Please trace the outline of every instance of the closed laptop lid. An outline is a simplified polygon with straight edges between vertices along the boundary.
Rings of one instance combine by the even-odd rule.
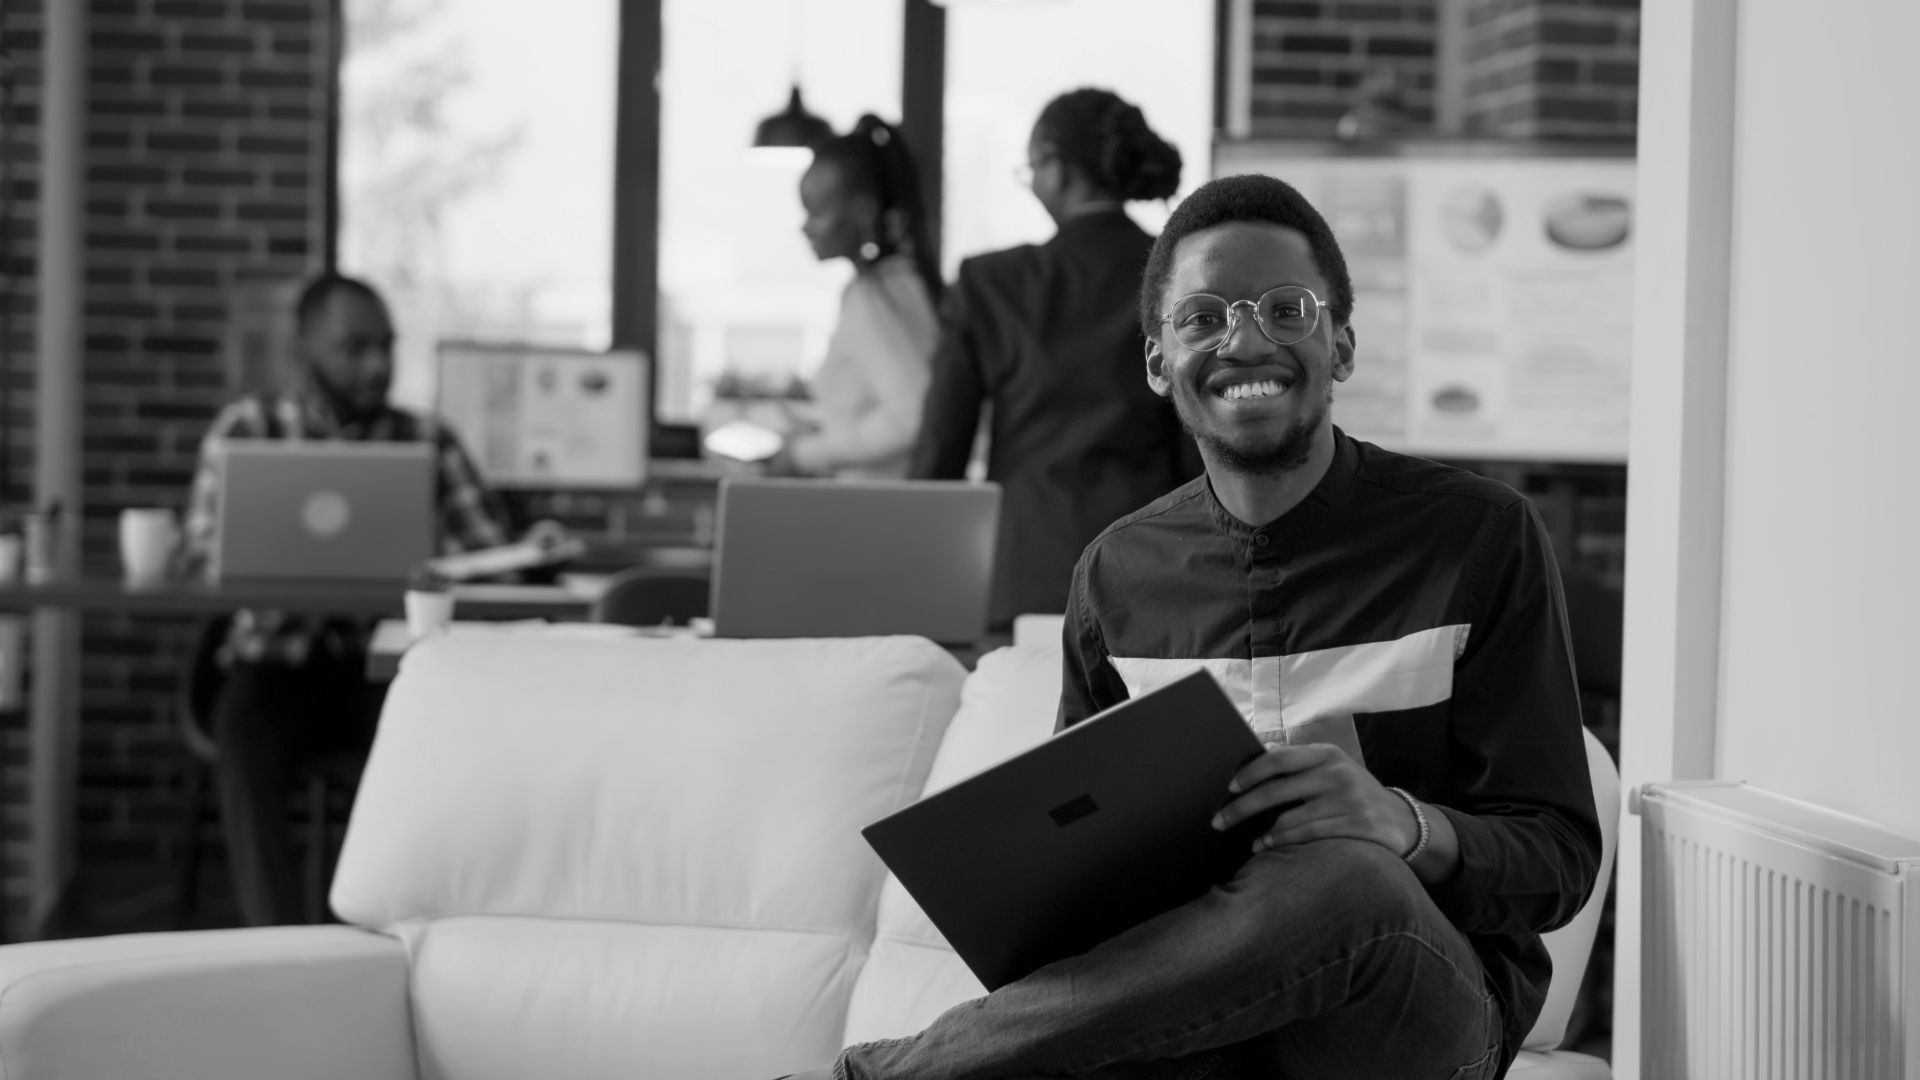
[[[435,506],[433,445],[425,443],[227,439],[222,441],[218,465],[220,481],[213,566],[215,579],[403,580],[413,566],[432,556]]]
[[[1002,492],[997,484],[962,481],[835,481],[725,477],[719,487],[711,604],[716,637],[828,637],[912,634],[949,644],[971,644],[985,636]]]
[[[1016,756],[924,798],[866,828],[862,834],[989,991],[1058,959],[1079,953],[1192,898],[1231,876],[1250,855],[1253,839],[1270,827],[1277,810],[1260,814],[1223,833],[1211,829],[1211,817],[1228,799],[1227,783],[1238,769],[1261,751],[1261,744],[1209,672],[1199,670],[1097,715]]]

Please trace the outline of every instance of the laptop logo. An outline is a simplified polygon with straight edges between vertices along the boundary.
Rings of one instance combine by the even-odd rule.
[[[329,538],[339,535],[347,526],[351,518],[350,502],[340,493],[329,490],[322,490],[314,493],[305,500],[301,508],[302,522],[309,533],[321,538]]]
[[[1098,811],[1099,807],[1093,798],[1087,794],[1083,794],[1049,810],[1049,814],[1058,827],[1065,827]]]

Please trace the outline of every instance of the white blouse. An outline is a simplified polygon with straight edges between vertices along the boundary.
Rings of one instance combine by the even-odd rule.
[[[911,258],[897,253],[856,274],[843,291],[839,319],[812,385],[820,430],[797,437],[790,448],[795,463],[805,471],[854,478],[904,478],[920,424],[939,328],[934,303]]]

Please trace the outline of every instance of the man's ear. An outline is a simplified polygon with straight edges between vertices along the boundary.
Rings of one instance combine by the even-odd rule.
[[[1340,324],[1335,330],[1333,337],[1335,356],[1331,371],[1332,377],[1338,382],[1344,382],[1350,377],[1354,370],[1357,341],[1356,335],[1350,324]]]
[[[1149,336],[1144,340],[1144,355],[1148,386],[1157,395],[1164,398],[1169,397],[1171,381],[1166,369],[1166,358],[1157,337]]]

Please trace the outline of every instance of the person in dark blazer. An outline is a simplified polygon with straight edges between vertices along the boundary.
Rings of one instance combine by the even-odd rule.
[[[1050,240],[964,259],[942,306],[942,330],[909,475],[924,480],[965,476],[983,411],[988,413],[987,477],[1004,487],[991,621],[1001,631],[1020,613],[1063,613],[1073,567],[1083,549],[1106,525],[1200,473],[1199,456],[1174,413],[1146,384],[1136,307],[1143,268],[1154,239],[1123,212],[1127,200],[1169,198],[1178,187],[1181,159],[1177,150],[1149,128],[1140,110],[1108,90],[1085,88],[1062,94],[1043,108],[1028,146],[1031,189],[1058,226]]]

